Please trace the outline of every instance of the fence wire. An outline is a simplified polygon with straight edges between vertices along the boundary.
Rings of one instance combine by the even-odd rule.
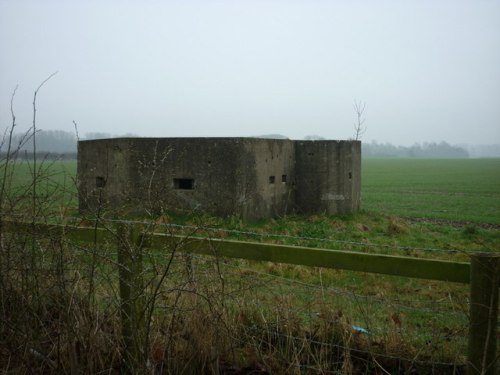
[[[183,230],[187,229],[196,233],[201,233],[205,232],[219,235],[222,233],[240,236],[246,236],[256,238],[272,238],[303,241],[315,241],[324,243],[328,243],[358,246],[368,248],[381,248],[399,250],[407,252],[414,251],[432,252],[450,254],[467,254],[468,252],[464,250],[454,249],[449,249],[422,247],[402,246],[391,244],[378,244],[355,241],[307,236],[297,236],[285,234],[247,231],[243,230],[230,229],[219,227],[215,227],[191,225],[185,225],[169,223],[154,223],[153,226],[168,229]],[[126,220],[106,219],[104,222],[134,224],[144,224],[144,221],[136,220]]]
[[[299,362],[293,364],[297,369],[323,373],[340,373],[335,369],[314,365],[315,349],[348,351],[352,359],[366,362],[372,360],[397,361],[420,366],[463,366],[467,339],[468,301],[463,301],[461,306],[449,293],[436,301],[432,293],[418,299],[389,294],[376,295],[360,292],[357,284],[339,286],[335,284],[336,271],[309,268],[303,278],[304,266],[287,266],[282,269],[271,264],[183,253],[177,249],[171,269],[165,269],[173,250],[168,247],[162,250],[147,249],[143,252],[141,277],[144,281],[143,290],[146,301],[145,306],[154,305],[153,321],[158,330],[173,333],[176,324],[190,322],[188,316],[200,314],[201,305],[211,319],[224,321],[219,329],[244,319],[243,327],[231,327],[242,335],[231,332],[231,340],[243,340],[245,344],[266,345],[268,356],[276,350],[292,350],[281,346],[284,340],[293,343],[293,352]],[[63,238],[61,242],[67,250],[64,267],[64,278],[75,282],[75,290],[92,286],[100,305],[106,307],[113,316],[120,313],[118,271],[120,267],[115,243],[85,244]],[[40,262],[31,271],[35,272],[56,269],[50,246],[38,240]],[[434,286],[429,281],[410,285],[416,289]],[[280,235],[234,231],[230,233],[256,235],[267,237]],[[178,226],[184,230],[199,233],[199,226]],[[343,337],[336,341],[331,338],[339,332],[355,338]],[[11,271],[26,272],[30,267],[12,267]],[[135,224],[143,222],[121,220],[116,222]],[[390,342],[400,344],[401,348],[391,348]],[[323,335],[313,334],[315,329],[324,331]],[[297,239],[311,239],[307,237],[282,236]],[[178,229],[177,226],[167,225],[167,230]],[[242,318],[239,314],[251,314],[250,318]],[[220,228],[210,228],[210,232],[218,232]],[[305,358],[303,363],[298,359],[302,354]],[[165,272],[166,278],[159,282]]]

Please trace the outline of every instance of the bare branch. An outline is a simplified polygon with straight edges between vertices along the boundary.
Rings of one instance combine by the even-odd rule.
[[[76,134],[77,141],[81,141],[80,140],[78,129],[78,126],[75,120],[71,121],[73,122],[75,130],[75,134]]]
[[[365,120],[365,118],[363,117],[366,106],[366,102],[365,102],[354,100],[353,107],[356,114],[357,119],[354,125],[355,135],[355,140],[360,140],[362,136],[365,132],[366,131],[366,127],[364,126]]]
[[[54,76],[59,72],[56,71],[49,76],[43,81],[41,83],[35,91],[33,99],[33,122],[32,126],[33,132],[33,209],[33,222],[35,219],[36,205],[36,201],[37,169],[36,160],[37,162],[36,151],[36,101],[37,95],[39,91],[43,86],[47,82]]]
[[[53,73],[49,76],[43,81],[42,82],[35,91],[35,99],[38,92],[47,81],[48,81],[59,72],[57,71]]]
[[[9,162],[11,157],[12,141],[13,133],[16,126],[16,118],[15,113],[13,107],[14,100],[18,86],[17,84],[11,96],[10,108],[12,121],[9,132],[7,143],[7,149],[6,156],[3,167],[3,178],[1,179],[0,198],[0,210],[3,210],[4,197],[6,186],[7,178],[7,174],[9,166]],[[3,136],[0,146],[0,151],[4,145],[7,129]],[[2,226],[1,219],[0,221],[0,229]],[[2,241],[0,241],[0,245],[4,245]],[[2,234],[0,230],[0,236]]]
[[[7,130],[9,134],[7,142],[7,148],[8,146],[7,155],[7,159],[10,155],[12,143],[12,140],[14,129],[16,126],[16,118],[15,113],[13,107],[15,97],[18,87],[18,85],[16,85],[11,96],[10,107],[11,116],[12,122],[9,130],[6,129],[6,130],[2,138],[2,141],[0,145],[0,150],[1,150],[5,142],[6,138]]]

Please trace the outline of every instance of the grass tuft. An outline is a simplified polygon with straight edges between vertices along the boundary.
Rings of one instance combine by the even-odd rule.
[[[406,234],[410,231],[409,230],[408,226],[402,219],[394,217],[390,217],[388,220],[387,227],[387,234],[392,236],[393,235],[397,235]]]

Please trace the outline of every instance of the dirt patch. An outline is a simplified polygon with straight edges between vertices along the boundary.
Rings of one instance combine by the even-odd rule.
[[[427,223],[437,225],[450,226],[454,227],[461,228],[468,226],[474,226],[486,229],[496,230],[500,229],[500,224],[486,223],[480,223],[469,221],[459,221],[453,220],[439,219],[420,217],[404,217],[405,220],[412,222]]]

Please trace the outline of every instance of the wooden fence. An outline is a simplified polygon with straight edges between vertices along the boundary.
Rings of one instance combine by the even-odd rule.
[[[113,230],[99,228],[27,223],[4,221],[5,230],[17,232],[24,231],[45,236],[62,236],[66,239],[85,242],[106,241],[116,243],[118,251],[118,262],[120,282],[120,295],[122,310],[122,332],[127,352],[125,357],[133,361],[141,360],[141,349],[131,337],[141,331],[141,318],[137,312],[138,291],[142,290],[142,281],[137,279],[142,266],[142,250],[146,248],[163,248],[167,245],[175,245],[178,251],[205,255],[330,268],[415,278],[470,284],[470,313],[467,373],[487,375],[496,373],[498,357],[496,351],[497,331],[498,291],[500,275],[500,253],[477,253],[471,256],[471,263],[376,254],[264,243],[238,241],[223,239],[181,236],[147,232],[139,224],[120,223],[114,225]]]

